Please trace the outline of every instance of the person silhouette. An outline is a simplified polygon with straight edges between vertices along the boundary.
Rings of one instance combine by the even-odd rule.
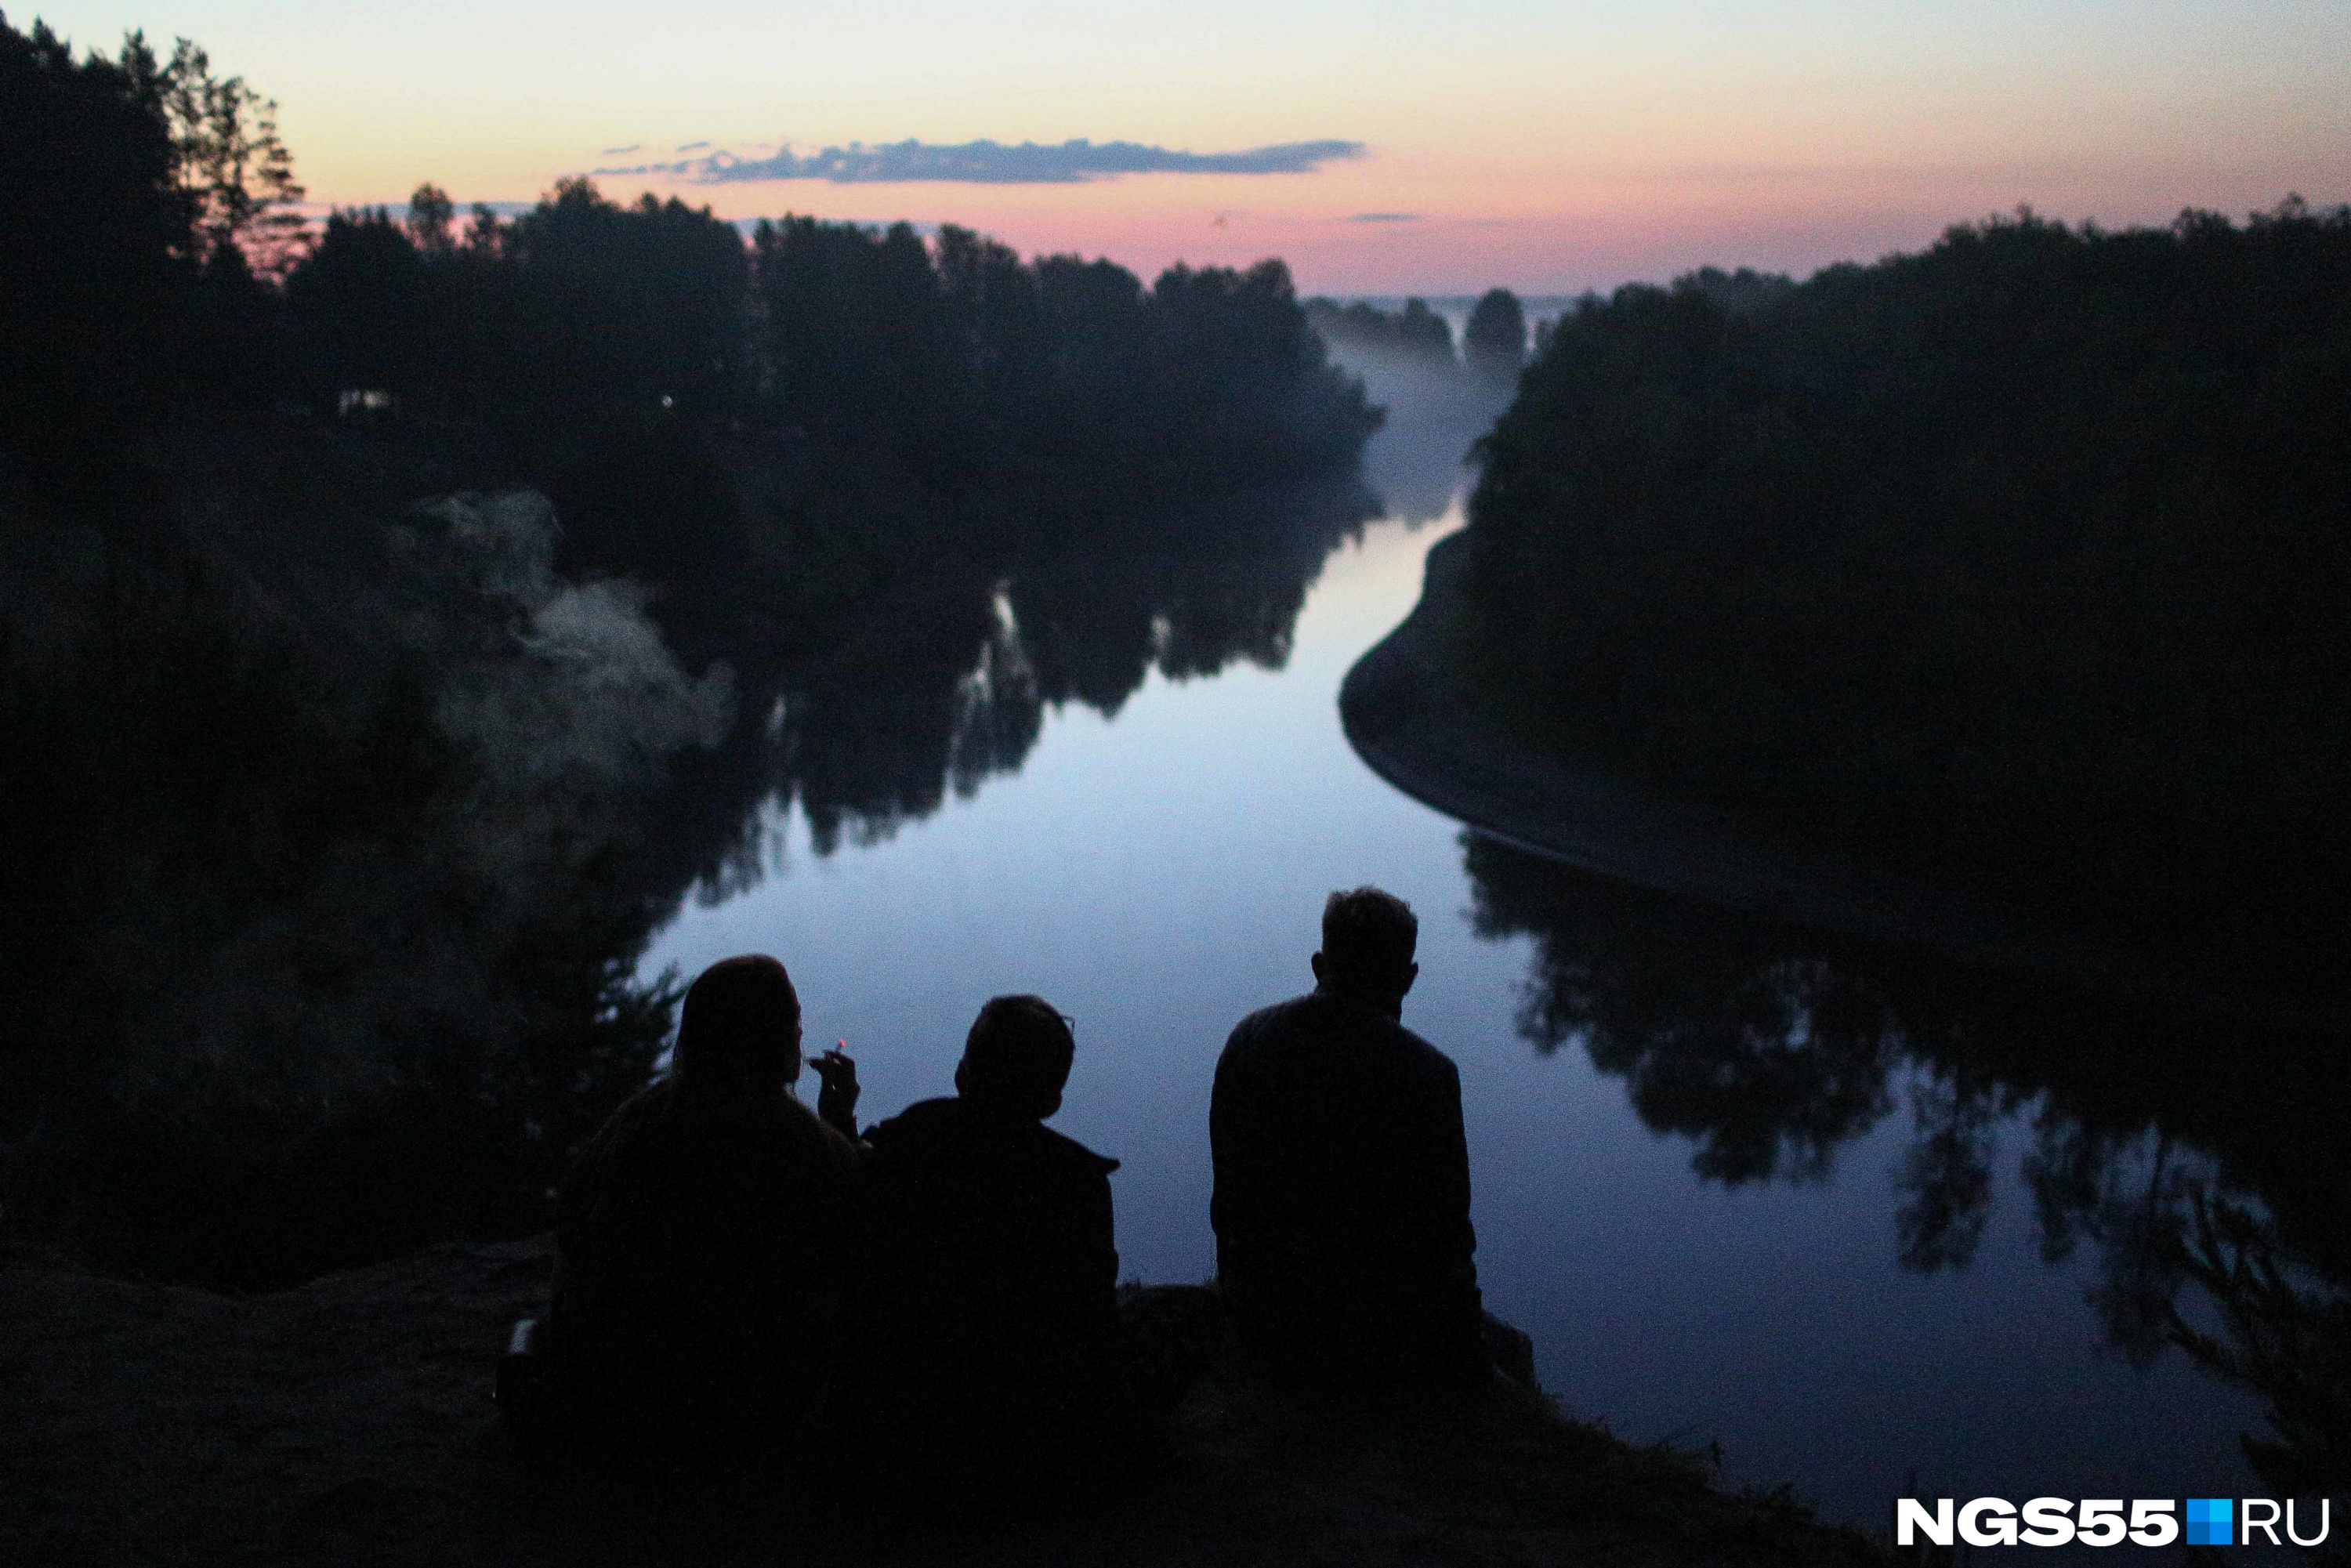
[[[669,1073],[623,1103],[582,1149],[558,1194],[557,1279],[548,1325],[551,1370],[580,1436],[644,1451],[782,1441],[809,1416],[826,1380],[823,1297],[839,1289],[856,1154],[850,1141],[787,1092],[801,1071],[799,1001],[783,965],[769,956],[741,956],[713,964],[688,989]]]
[[[860,1176],[860,1281],[849,1318],[859,1350],[846,1362],[842,1386],[852,1399],[850,1425],[866,1472],[882,1489],[912,1500],[1023,1507],[1047,1505],[1101,1483],[1110,1454],[1125,1449],[1134,1423],[1123,1375],[1110,1175],[1119,1165],[1043,1124],[1058,1109],[1075,1051],[1070,1023],[1038,996],[999,996],[980,1009],[955,1074],[956,1096],[921,1101],[866,1133],[872,1152]]]
[[[1482,1387],[1492,1371],[1475,1268],[1469,1176],[1458,1071],[1451,1061],[1401,1023],[1402,1002],[1416,980],[1416,919],[1401,899],[1369,886],[1331,894],[1323,914],[1322,948],[1311,956],[1315,991],[1249,1015],[1232,1032],[1217,1065],[1211,1103],[1212,1205],[1219,1282],[1244,1350],[1260,1371],[1276,1381],[1348,1389],[1406,1384]]]

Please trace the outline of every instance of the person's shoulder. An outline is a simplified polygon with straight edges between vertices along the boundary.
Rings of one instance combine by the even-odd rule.
[[[920,1102],[869,1130],[864,1136],[872,1149],[875,1170],[1023,1171],[1053,1182],[1100,1181],[1121,1164],[1034,1119],[1003,1115],[982,1110],[956,1096]]]
[[[774,1113],[789,1136],[797,1143],[820,1148],[828,1158],[848,1155],[853,1148],[851,1140],[795,1095],[789,1093],[781,1096]]]
[[[673,1081],[665,1076],[640,1089],[622,1101],[580,1148],[574,1168],[590,1168],[611,1161],[625,1147],[643,1139],[649,1130],[665,1122],[675,1092]]]
[[[664,1075],[641,1088],[622,1101],[609,1118],[607,1125],[615,1129],[625,1129],[659,1119],[666,1113],[676,1097],[676,1085],[674,1078]]]
[[[863,1139],[878,1152],[916,1145],[946,1135],[957,1128],[961,1118],[961,1103],[956,1097],[942,1097],[915,1102],[893,1116],[885,1119],[866,1130]]]
[[[1434,1075],[1458,1078],[1458,1068],[1450,1057],[1402,1022],[1383,1019],[1391,1024],[1395,1043],[1419,1067]]]
[[[661,1151],[658,1156],[714,1173],[728,1173],[724,1179],[760,1186],[779,1182],[795,1187],[814,1184],[818,1189],[840,1184],[859,1159],[852,1142],[791,1093],[780,1092],[771,1095],[700,1099],[681,1097],[659,1124],[670,1129],[646,1146]]]
[[[1377,1061],[1384,1071],[1415,1082],[1434,1082],[1458,1079],[1458,1071],[1450,1058],[1389,1012],[1329,993],[1317,993],[1331,1010],[1323,1023],[1333,1037],[1346,1041],[1346,1049],[1354,1060],[1367,1067]]]
[[[1311,992],[1254,1010],[1239,1021],[1229,1034],[1225,1052],[1228,1055],[1290,1036],[1315,1006],[1318,995]]]
[[[1040,1147],[1050,1152],[1048,1156],[1072,1172],[1091,1177],[1104,1178],[1120,1167],[1121,1162],[1115,1158],[1099,1154],[1079,1141],[1039,1123],[1036,1131],[1041,1134]]]

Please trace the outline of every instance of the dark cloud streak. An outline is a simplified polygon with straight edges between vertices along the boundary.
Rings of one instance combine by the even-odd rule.
[[[747,159],[724,150],[702,158],[592,170],[601,176],[667,175],[703,183],[820,179],[835,184],[932,182],[989,183],[1070,183],[1134,173],[1278,174],[1315,172],[1327,162],[1362,157],[1366,150],[1361,141],[1329,140],[1277,144],[1228,152],[1197,153],[1124,141],[1097,144],[1081,138],[1052,146],[1029,142],[1007,146],[986,139],[952,146],[909,141],[872,146],[854,142],[801,157],[786,146],[768,158]]]

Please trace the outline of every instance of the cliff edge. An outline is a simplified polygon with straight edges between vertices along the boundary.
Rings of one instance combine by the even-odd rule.
[[[1229,1380],[1199,1388],[1182,1412],[1175,1458],[1150,1491],[1045,1525],[919,1529],[882,1520],[814,1517],[784,1476],[738,1477],[687,1497],[533,1483],[506,1448],[488,1391],[508,1325],[543,1302],[552,1260],[546,1239],[492,1245],[452,1244],[269,1294],[235,1300],[195,1290],[90,1277],[37,1259],[0,1259],[0,1561],[64,1564],[339,1564],[594,1568],[656,1563],[1226,1564],[1393,1563],[1861,1564],[1884,1559],[1857,1536],[1820,1527],[1783,1500],[1726,1496],[1696,1458],[1627,1446],[1515,1391],[1455,1416],[1365,1416],[1290,1404]]]

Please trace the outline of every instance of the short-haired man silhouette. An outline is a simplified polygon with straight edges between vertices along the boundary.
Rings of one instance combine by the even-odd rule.
[[[1324,910],[1322,949],[1311,957],[1315,991],[1251,1014],[1234,1030],[1217,1067],[1210,1125],[1219,1279],[1244,1345],[1262,1370],[1280,1380],[1342,1388],[1414,1384],[1479,1386],[1490,1376],[1475,1266],[1468,1172],[1458,1071],[1447,1057],[1400,1023],[1403,998],[1416,981],[1416,920],[1404,902],[1374,887],[1332,894]]]

